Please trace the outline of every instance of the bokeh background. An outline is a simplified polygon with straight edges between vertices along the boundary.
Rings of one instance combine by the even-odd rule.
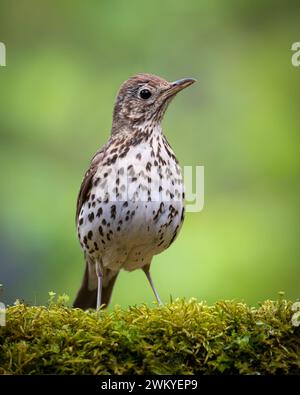
[[[188,213],[180,236],[170,249],[155,258],[152,267],[153,277],[163,300],[179,297],[196,297],[211,303],[220,298],[233,298],[255,304],[266,298],[276,298],[279,291],[285,291],[288,298],[300,297],[299,186],[300,165],[299,136],[300,69],[291,65],[291,44],[299,39],[300,1],[201,1],[141,0],[74,1],[0,0],[0,41],[7,45],[7,67],[0,67],[0,201],[0,283],[4,285],[0,300],[12,304],[17,297],[35,305],[47,302],[49,291],[69,294],[72,300],[81,281],[84,265],[74,225],[75,203],[82,177],[94,152],[106,141],[110,133],[112,109],[116,93],[123,80],[138,72],[150,72],[171,80],[191,76],[198,79],[198,84],[180,94],[169,108],[164,121],[164,130],[182,165],[205,165],[205,208],[201,213]],[[113,304],[153,303],[152,293],[142,271],[120,274],[113,296]]]

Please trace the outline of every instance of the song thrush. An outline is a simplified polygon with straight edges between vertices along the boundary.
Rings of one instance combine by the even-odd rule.
[[[102,305],[108,305],[114,284],[121,269],[131,271],[140,268],[144,270],[157,300],[161,304],[160,299],[150,276],[150,265],[153,256],[168,248],[177,236],[184,218],[184,194],[181,170],[175,155],[162,132],[161,122],[169,103],[177,93],[195,82],[193,78],[186,78],[170,83],[159,77],[148,74],[137,74],[123,83],[118,94],[114,108],[111,135],[106,145],[95,154],[82,182],[77,202],[76,222],[79,240],[85,256],[86,268],[82,284],[74,303],[74,307],[87,308],[98,308]]]

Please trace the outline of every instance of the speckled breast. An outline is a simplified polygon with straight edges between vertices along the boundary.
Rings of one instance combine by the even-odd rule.
[[[148,140],[139,143],[130,147],[124,157],[118,157],[113,161],[109,160],[114,153],[113,148],[105,154],[108,160],[104,160],[95,173],[91,191],[81,209],[78,220],[78,233],[81,245],[86,253],[96,259],[101,259],[104,266],[116,271],[122,268],[126,270],[133,270],[150,263],[153,255],[157,254],[169,247],[176,237],[181,227],[184,216],[184,191],[181,171],[174,154],[160,130],[152,132]]]

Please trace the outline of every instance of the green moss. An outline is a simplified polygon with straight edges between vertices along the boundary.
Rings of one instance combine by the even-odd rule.
[[[65,296],[54,302],[53,295],[49,307],[29,307],[20,303],[7,309],[7,325],[0,328],[0,373],[5,374],[177,374],[298,374],[300,370],[300,329],[292,320],[293,313],[292,302],[281,299],[277,301],[266,301],[258,308],[253,308],[241,303],[230,301],[221,301],[212,306],[208,306],[195,300],[178,300],[162,307],[150,308],[144,305],[132,307],[125,311],[117,307],[111,312],[88,312],[64,306]]]

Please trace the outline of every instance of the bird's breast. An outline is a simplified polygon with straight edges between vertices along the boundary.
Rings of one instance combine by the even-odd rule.
[[[78,231],[81,244],[84,250],[89,254],[101,256],[107,262],[107,266],[116,265],[131,270],[146,263],[154,255],[164,250],[172,243],[179,231],[183,221],[184,211],[184,191],[181,170],[173,152],[161,133],[153,133],[149,139],[129,148],[125,156],[118,156],[116,160],[110,161],[110,157],[115,154],[115,150],[104,159],[104,164],[98,168],[93,180],[93,185],[88,198],[82,207],[78,221]]]

